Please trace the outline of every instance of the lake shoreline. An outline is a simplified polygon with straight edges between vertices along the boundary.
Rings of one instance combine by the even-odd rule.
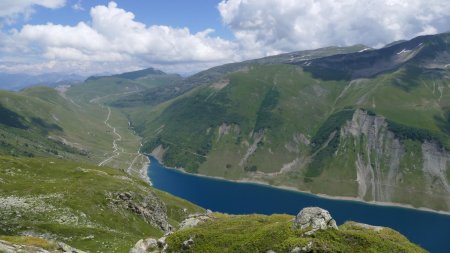
[[[325,194],[317,193],[313,193],[309,191],[305,191],[289,186],[278,186],[272,185],[266,182],[252,179],[244,179],[232,180],[214,176],[210,176],[199,174],[195,174],[187,172],[184,168],[167,167],[161,160],[154,156],[147,154],[156,160],[167,169],[193,176],[211,179],[228,182],[231,182],[243,184],[252,184],[266,187],[280,190],[284,190],[308,195],[318,198],[355,202],[362,203],[367,205],[371,205],[402,208],[415,210],[417,211],[433,213],[437,214],[450,216],[450,212],[445,211],[441,211],[423,207],[415,207],[411,205],[407,204],[395,203],[389,202],[371,201],[367,201],[360,199],[356,197],[334,196]],[[151,163],[149,158],[148,170],[150,170]]]

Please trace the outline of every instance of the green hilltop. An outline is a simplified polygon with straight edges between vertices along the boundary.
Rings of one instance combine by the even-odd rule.
[[[310,229],[297,229],[292,226],[293,215],[274,215],[270,216],[258,215],[234,216],[219,214],[213,214],[211,220],[192,228],[182,229],[167,237],[166,241],[168,246],[166,252],[206,252],[211,253],[218,252],[326,252],[426,252],[422,249],[411,243],[399,233],[387,228],[374,227],[352,222],[348,222],[340,226],[338,230],[330,229],[317,232],[310,236],[304,234]],[[186,242],[191,242],[191,245],[186,245]]]

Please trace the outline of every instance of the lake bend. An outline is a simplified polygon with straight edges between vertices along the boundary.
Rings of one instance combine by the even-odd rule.
[[[400,232],[413,242],[433,253],[450,253],[450,215],[395,206],[385,206],[349,200],[330,199],[311,194],[288,190],[252,183],[241,183],[188,174],[174,169],[166,168],[153,157],[149,157],[150,161],[148,173],[154,188],[165,191],[196,204],[204,208],[214,211],[232,214],[251,214],[255,213],[268,215],[276,213],[296,215],[302,208],[310,206],[317,206],[328,210],[339,225],[349,220],[373,225],[389,227]]]

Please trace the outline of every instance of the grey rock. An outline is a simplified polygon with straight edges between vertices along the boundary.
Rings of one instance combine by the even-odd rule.
[[[194,240],[191,238],[183,242],[182,247],[183,250],[187,250],[191,248],[191,247],[194,243]]]
[[[147,238],[149,239],[142,239],[138,241],[135,245],[130,251],[130,253],[144,253],[148,252],[149,249],[156,248],[158,245],[156,240],[152,238]]]
[[[351,224],[355,226],[370,230],[372,230],[378,232],[384,229],[384,227],[379,226],[375,226],[362,223],[352,222]]]
[[[301,253],[301,248],[300,247],[296,247],[289,252],[291,253]]]
[[[110,201],[110,205],[113,209],[117,210],[124,209],[128,210],[142,217],[146,222],[159,228],[163,231],[166,232],[170,231],[172,228],[168,221],[166,205],[152,192],[150,192],[145,196],[141,196],[137,194],[128,192],[123,192],[121,193],[109,193],[107,197]]]
[[[212,212],[208,212],[207,210],[206,214],[193,214],[188,216],[188,218],[187,218],[181,222],[179,226],[180,226],[179,230],[183,230],[185,229],[194,227],[211,219],[211,216],[210,216]]]
[[[320,229],[323,230],[330,229],[338,229],[335,220],[333,219],[328,211],[318,207],[308,207],[303,209],[299,212],[295,218],[294,223],[294,227],[297,228],[304,229],[309,228],[313,229],[305,234],[309,235]]]
[[[166,246],[166,242],[165,242],[167,237],[165,236],[162,237],[157,240],[157,246],[160,248],[164,248]]]
[[[30,253],[50,253],[50,252],[44,249],[37,247],[30,246],[20,245],[13,244],[5,241],[0,240],[0,252],[9,253],[15,253],[19,252]]]
[[[11,253],[17,252],[18,248],[17,250],[17,245],[12,244],[5,241],[0,240],[0,252]]]
[[[79,250],[68,245],[64,243],[60,242],[57,243],[57,244],[60,250],[62,250],[62,252],[73,253],[87,253],[81,250]]]
[[[292,249],[290,253],[303,253],[312,252],[312,248],[313,244],[312,242],[308,242],[308,244],[306,246],[302,247],[296,247],[293,249]]]

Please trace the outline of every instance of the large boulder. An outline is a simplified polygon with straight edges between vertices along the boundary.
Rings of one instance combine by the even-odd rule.
[[[310,234],[318,230],[334,229],[338,229],[335,221],[332,217],[328,211],[318,207],[306,207],[299,212],[296,217],[294,221],[294,227],[302,229],[312,228]]]
[[[138,241],[135,245],[130,251],[129,253],[147,253],[150,248],[155,248],[159,245],[157,245],[157,240],[152,238],[147,238],[149,239],[142,239]]]

